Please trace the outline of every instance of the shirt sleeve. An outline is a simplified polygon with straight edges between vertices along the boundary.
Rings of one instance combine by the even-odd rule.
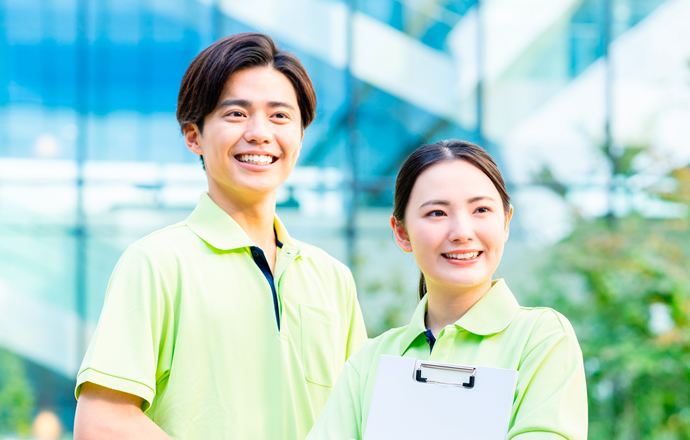
[[[144,401],[142,407],[145,412],[151,406],[156,392],[156,382],[169,372],[172,355],[172,344],[167,335],[172,335],[173,317],[168,289],[159,266],[152,256],[142,247],[136,244],[129,247],[118,262],[108,285],[104,306],[94,335],[78,373],[75,394],[78,400],[82,383],[88,382],[141,397]]]
[[[349,278],[350,318],[350,325],[346,350],[346,359],[350,357],[361,348],[363,344],[367,341],[367,334],[361,310],[357,297],[356,289],[354,279],[350,273]]]
[[[586,440],[588,421],[586,384],[581,350],[571,325],[563,316],[550,312],[552,318],[535,330],[537,342],[527,353],[520,365],[511,426],[506,440]]]
[[[338,440],[361,439],[363,435],[361,431],[362,419],[362,397],[360,391],[360,376],[353,364],[353,359],[349,359],[346,363],[326,404],[306,439],[307,440]]]

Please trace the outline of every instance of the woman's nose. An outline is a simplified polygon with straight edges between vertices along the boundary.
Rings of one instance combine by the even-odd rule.
[[[456,216],[450,218],[450,227],[448,237],[450,241],[455,242],[465,242],[473,239],[474,235],[472,225],[470,219],[463,216]]]

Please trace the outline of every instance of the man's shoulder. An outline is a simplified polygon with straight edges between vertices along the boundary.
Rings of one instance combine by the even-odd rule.
[[[319,268],[325,270],[331,269],[340,273],[346,274],[350,275],[350,269],[343,263],[322,249],[318,247],[298,240],[292,239],[293,243],[301,249],[301,256],[304,260],[309,262]]]
[[[146,261],[161,268],[176,267],[180,261],[186,260],[199,246],[200,240],[187,226],[185,221],[181,221],[153,232],[130,244],[122,255],[120,262],[124,262],[128,261],[132,263]]]
[[[168,252],[176,248],[183,247],[191,242],[195,241],[196,236],[187,225],[186,220],[165,227],[150,233],[134,242],[131,246],[139,248],[150,253],[157,254],[161,252]]]

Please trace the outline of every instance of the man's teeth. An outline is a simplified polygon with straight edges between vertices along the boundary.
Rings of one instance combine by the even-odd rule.
[[[480,252],[478,251],[476,252],[465,253],[459,254],[443,254],[445,258],[463,260],[475,258],[479,256]]]
[[[238,160],[245,163],[256,164],[263,164],[261,165],[269,164],[273,162],[273,156],[257,155],[248,155],[246,154],[238,156]]]

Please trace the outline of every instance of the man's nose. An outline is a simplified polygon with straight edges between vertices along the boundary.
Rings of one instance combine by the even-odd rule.
[[[273,137],[269,119],[264,114],[256,114],[251,116],[247,124],[247,128],[244,135],[246,141],[252,143],[267,143],[271,141]]]

